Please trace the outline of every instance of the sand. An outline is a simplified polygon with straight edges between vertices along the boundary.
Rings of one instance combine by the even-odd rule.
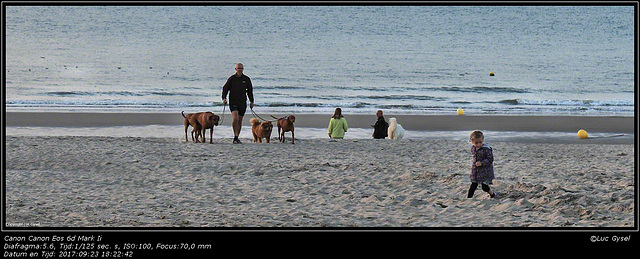
[[[250,114],[245,117],[241,146],[231,144],[230,115],[215,133],[213,144],[185,142],[181,113],[7,112],[5,116],[5,199],[6,227],[191,227],[207,229],[265,228],[322,229],[382,228],[425,229],[485,227],[527,228],[534,227],[567,228],[594,227],[633,228],[635,223],[635,119],[631,117],[598,116],[401,115],[385,114],[385,118],[396,117],[407,131],[406,138],[398,141],[370,139],[370,134],[375,115],[346,115],[351,129],[343,141],[324,138],[329,116],[317,114],[296,114],[297,143],[277,143],[275,130],[273,143],[252,143],[248,127]],[[479,188],[473,198],[467,198],[471,157],[468,133],[476,128],[489,132],[487,141],[494,149],[496,179],[492,188],[500,194],[493,200]],[[589,130],[591,139],[576,138],[577,129]]]
[[[471,158],[469,141],[404,139],[399,141],[364,139],[297,139],[295,145],[288,143],[253,144],[250,139],[243,139],[244,144],[234,145],[227,139],[214,139],[214,144],[198,144],[179,138],[57,136],[5,136],[6,227],[173,227],[228,228],[245,227],[274,228],[418,228],[503,227],[511,228],[556,227],[635,227],[634,173],[635,150],[633,144],[587,144],[490,142],[494,149],[496,179],[492,188],[500,194],[493,200],[479,188],[473,198],[467,199]]]

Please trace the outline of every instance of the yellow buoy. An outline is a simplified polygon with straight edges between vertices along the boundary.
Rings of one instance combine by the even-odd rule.
[[[460,115],[464,115],[464,110],[462,109],[457,109],[457,114]]]
[[[586,131],[582,129],[580,130],[579,130],[577,134],[579,138],[584,139],[588,138],[588,135]]]
[[[489,76],[490,75],[491,76],[495,76],[494,72],[490,72]]]

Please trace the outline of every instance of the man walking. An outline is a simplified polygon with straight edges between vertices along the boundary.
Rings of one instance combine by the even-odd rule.
[[[244,67],[242,63],[237,63],[235,66],[236,73],[229,77],[223,88],[222,95],[223,106],[227,104],[227,93],[229,96],[229,106],[233,119],[232,126],[234,134],[234,138],[233,143],[236,144],[242,144],[241,143],[238,137],[241,131],[243,118],[247,108],[246,101],[248,96],[250,103],[250,108],[254,107],[253,89],[251,81],[249,77],[243,74]]]

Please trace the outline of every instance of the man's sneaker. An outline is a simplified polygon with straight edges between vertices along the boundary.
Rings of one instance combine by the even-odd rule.
[[[236,137],[233,141],[233,144],[242,144],[240,140],[237,138]]]

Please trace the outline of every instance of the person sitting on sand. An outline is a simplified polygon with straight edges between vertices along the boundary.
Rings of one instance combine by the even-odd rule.
[[[491,198],[495,198],[497,194],[490,189],[489,185],[491,185],[494,178],[493,159],[492,149],[488,144],[484,143],[484,134],[480,131],[473,131],[470,136],[470,140],[472,144],[471,151],[473,155],[473,160],[471,173],[470,175],[471,185],[469,189],[467,198],[472,198],[479,182],[482,186],[482,189],[489,194]]]
[[[374,132],[371,136],[375,139],[383,139],[389,135],[387,133],[389,124],[386,122],[383,116],[383,112],[382,110],[378,110],[376,114],[378,119],[374,125],[370,125],[374,128]]]
[[[335,139],[343,139],[345,134],[346,133],[348,129],[348,125],[346,120],[342,114],[341,112],[341,108],[336,108],[332,117],[329,124],[328,130],[328,134],[330,138]]]

